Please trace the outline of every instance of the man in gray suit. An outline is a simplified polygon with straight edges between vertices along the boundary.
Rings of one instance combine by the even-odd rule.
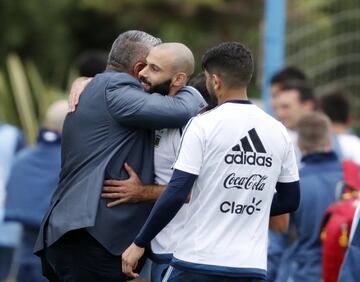
[[[142,86],[136,78],[143,67],[149,50],[161,41],[143,32],[137,31],[129,31],[122,34],[115,40],[109,55],[107,70],[102,74],[95,76],[84,91],[76,111],[68,115],[64,123],[62,149],[62,168],[59,185],[55,193],[49,210],[43,221],[39,236],[34,251],[42,256],[44,265],[44,274],[52,281],[127,281],[120,269],[121,253],[133,239],[145,221],[152,206],[152,202],[127,203],[108,210],[105,200],[100,198],[104,179],[127,179],[127,173],[123,168],[125,163],[133,167],[143,183],[149,184],[153,182],[153,129],[181,127],[206,105],[201,96],[191,88],[184,87],[173,97],[145,93]]]

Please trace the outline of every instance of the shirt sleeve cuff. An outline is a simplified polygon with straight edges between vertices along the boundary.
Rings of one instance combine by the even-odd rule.
[[[177,162],[176,162],[173,167],[175,169],[179,170],[196,175],[200,175],[199,174],[200,169],[193,167],[189,166],[189,165]]]
[[[136,237],[134,241],[134,242],[137,246],[141,248],[145,248],[146,247],[146,243],[143,239],[142,241],[142,238]]]
[[[289,183],[299,181],[299,177],[297,176],[281,176],[283,177],[279,177],[278,182],[285,183]]]

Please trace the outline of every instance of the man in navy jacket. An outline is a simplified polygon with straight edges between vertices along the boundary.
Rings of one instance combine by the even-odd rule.
[[[322,220],[326,210],[329,205],[335,202],[335,192],[337,184],[341,181],[343,176],[341,164],[336,155],[331,149],[331,134],[330,121],[325,115],[318,113],[312,113],[302,118],[299,122],[297,128],[299,136],[298,143],[303,155],[302,160],[302,166],[299,172],[301,181],[300,186],[301,196],[300,205],[297,211],[291,214],[291,224],[296,230],[296,237],[287,252],[290,268],[289,273],[292,281],[297,282],[303,281],[312,282],[316,282],[321,280],[321,254],[322,249],[321,245],[320,236]]]
[[[5,211],[5,220],[19,222],[23,227],[23,234],[20,248],[19,265],[19,270],[17,278],[18,282],[39,281],[46,281],[41,275],[41,267],[40,260],[33,253],[33,249],[42,219],[48,208],[50,203],[51,197],[57,186],[60,169],[61,132],[63,124],[67,111],[67,102],[65,100],[56,102],[50,106],[47,112],[43,128],[39,132],[38,139],[36,145],[22,150],[17,156],[14,162],[9,178],[7,186],[7,193]]]

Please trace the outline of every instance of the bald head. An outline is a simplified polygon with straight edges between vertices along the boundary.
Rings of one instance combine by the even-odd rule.
[[[163,43],[165,44],[160,44],[151,49],[146,59],[146,65],[139,73],[139,79],[145,90],[151,93],[159,93],[163,95],[175,95],[178,90],[186,84],[194,70],[194,56],[188,47],[180,43]]]
[[[193,74],[195,62],[193,54],[191,50],[185,45],[181,43],[171,42],[173,43],[163,43],[158,45],[153,48],[152,52],[158,52],[162,54],[168,61],[171,66],[174,73],[180,72],[184,72],[189,78]]]

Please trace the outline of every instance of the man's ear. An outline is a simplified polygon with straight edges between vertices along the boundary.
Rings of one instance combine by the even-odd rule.
[[[313,101],[309,100],[305,101],[302,104],[303,108],[307,113],[312,112],[315,110],[315,105]]]
[[[347,117],[346,124],[349,128],[350,127],[353,125],[354,119],[352,115],[350,115]]]
[[[139,74],[139,73],[146,65],[146,63],[142,62],[138,61],[140,62],[137,62],[133,67],[133,75],[134,77],[138,78]]]
[[[212,74],[211,77],[212,82],[214,90],[219,90],[222,86],[223,83],[222,82],[221,77],[216,74]]]
[[[177,87],[184,86],[186,83],[188,78],[186,74],[182,72],[178,73],[173,77],[172,85],[175,87]]]

